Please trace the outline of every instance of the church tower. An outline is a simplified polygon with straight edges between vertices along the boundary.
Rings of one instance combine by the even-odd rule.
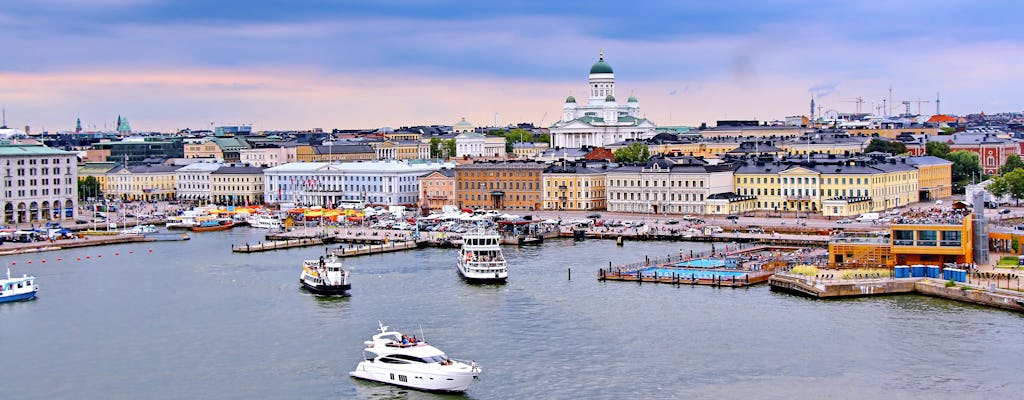
[[[603,49],[600,53],[598,62],[592,65],[588,79],[590,91],[590,95],[588,101],[588,105],[593,106],[601,106],[609,96],[614,97],[614,75],[612,67],[603,60]]]

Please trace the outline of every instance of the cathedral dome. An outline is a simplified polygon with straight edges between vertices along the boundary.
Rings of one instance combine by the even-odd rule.
[[[614,96],[610,94],[606,96],[605,101],[608,102],[614,102],[616,101]]]
[[[576,98],[575,100],[574,96],[571,95],[566,98],[565,103],[576,103]]]
[[[614,72],[611,66],[603,60],[603,55],[597,63],[593,64],[590,70],[590,74],[597,74],[606,73],[610,74]]]
[[[631,95],[628,99],[627,103],[638,103],[638,101],[636,97]]]

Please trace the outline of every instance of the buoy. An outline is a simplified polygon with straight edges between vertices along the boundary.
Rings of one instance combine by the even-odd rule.
[[[98,255],[97,258],[101,258],[102,256],[103,255]]]
[[[32,261],[28,261],[27,264],[32,264]]]
[[[16,265],[16,262],[12,262],[11,265]]]
[[[133,251],[129,251],[129,254],[133,254],[134,252]]]
[[[79,261],[82,259],[79,257],[75,259],[77,260],[75,261]]]
[[[149,249],[148,252],[151,253],[152,253],[152,249]]]
[[[86,259],[90,259],[90,256],[86,256]]]
[[[58,258],[55,260],[59,261],[62,261],[62,258]]]
[[[114,255],[117,256],[120,254],[117,252],[116,251]]]
[[[41,260],[41,263],[46,263],[46,262],[45,258],[44,260]]]

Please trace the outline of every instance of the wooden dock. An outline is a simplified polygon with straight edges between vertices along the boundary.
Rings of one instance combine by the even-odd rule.
[[[759,271],[750,271],[722,270],[728,272],[748,272],[742,277],[738,277],[734,276],[729,278],[721,277],[716,279],[700,278],[689,276],[684,273],[668,275],[659,275],[655,274],[651,275],[640,273],[636,271],[629,273],[614,271],[607,271],[603,269],[599,271],[598,281],[618,281],[648,283],[663,283],[679,285],[700,285],[722,287],[743,287],[766,282],[772,274],[771,272]],[[713,272],[718,270],[708,268],[707,272]]]
[[[324,240],[320,238],[301,238],[299,239],[282,240],[263,242],[252,244],[232,245],[232,251],[240,253],[250,253],[277,250],[321,245],[325,244]]]
[[[415,241],[398,241],[385,244],[361,244],[347,245],[334,249],[328,251],[338,257],[350,257],[364,255],[376,254],[414,249],[420,247]]]

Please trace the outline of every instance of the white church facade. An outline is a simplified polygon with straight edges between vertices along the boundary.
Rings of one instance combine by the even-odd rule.
[[[603,60],[603,51],[598,62],[591,67],[589,77],[589,97],[586,105],[580,105],[572,95],[568,97],[563,106],[562,119],[550,127],[551,147],[576,148],[587,146],[599,147],[631,139],[647,139],[654,136],[656,125],[641,116],[639,103],[635,96],[630,96],[624,106],[616,103],[614,74],[610,65]]]

